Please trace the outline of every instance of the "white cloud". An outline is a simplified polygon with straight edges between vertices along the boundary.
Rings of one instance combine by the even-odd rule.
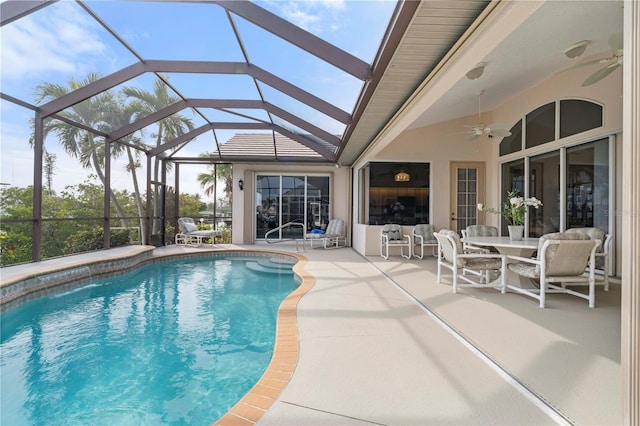
[[[3,78],[12,79],[21,79],[27,76],[45,76],[51,72],[69,74],[75,71],[94,67],[87,63],[104,56],[107,48],[99,39],[99,30],[96,23],[80,11],[75,3],[65,2],[60,2],[48,7],[50,13],[35,13],[5,26],[2,30],[2,70]]]

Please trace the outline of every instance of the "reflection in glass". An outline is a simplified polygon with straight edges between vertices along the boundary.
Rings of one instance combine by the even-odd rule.
[[[500,143],[499,151],[499,155],[501,156],[516,152],[522,150],[522,120],[520,120],[510,129],[511,135],[502,139]]]
[[[513,190],[517,190],[522,194],[524,194],[524,159],[514,161],[502,164],[502,184],[501,197],[499,200],[499,205],[502,206],[506,200],[505,199],[507,193]],[[508,235],[507,223],[503,218],[501,221],[501,235]]]
[[[608,138],[596,141],[567,149],[567,187],[566,191],[567,228],[584,227],[597,227],[608,233],[609,189],[609,157]]]
[[[430,167],[428,163],[370,163],[369,194],[369,224],[384,224],[391,223],[411,225],[422,223],[429,223],[429,185]],[[394,176],[401,171],[408,173],[411,179],[407,182],[396,182]]]
[[[280,231],[271,233],[268,237],[273,240],[295,238],[301,238],[303,234],[316,229],[324,230],[329,222],[330,202],[330,178],[326,176],[300,176],[258,175],[256,185],[256,239],[264,238],[267,232],[290,222],[302,223],[304,227],[295,226],[281,229]]]
[[[542,154],[531,158],[529,166],[530,171],[529,192],[528,197],[534,196],[543,202],[543,206],[537,209],[533,208],[528,208],[529,237],[538,237],[544,234],[554,232],[560,231],[560,177],[559,173],[560,169],[560,151],[553,151],[553,152]]]

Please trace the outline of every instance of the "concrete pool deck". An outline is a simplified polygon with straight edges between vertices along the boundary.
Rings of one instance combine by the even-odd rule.
[[[220,419],[220,424],[305,425],[407,424],[589,424],[612,425],[622,423],[620,404],[620,285],[614,283],[608,293],[598,287],[595,309],[589,309],[583,300],[565,295],[552,295],[546,309],[539,309],[535,300],[512,293],[503,295],[493,289],[464,289],[452,295],[450,285],[435,283],[436,259],[431,257],[407,260],[394,255],[385,261],[378,256],[364,257],[349,248],[327,250],[319,248],[296,254],[293,242],[270,245],[219,245],[222,250],[272,250],[290,253],[303,260],[296,268],[297,273],[307,279],[308,287],[284,303],[280,313],[277,348],[272,364],[279,364],[278,370],[268,370],[258,387],[263,394],[252,392],[241,401],[243,408]],[[171,246],[154,250],[153,257],[207,251],[212,249]],[[98,252],[88,255],[97,259],[108,259],[108,252]],[[32,273],[36,263],[14,268]],[[12,269],[3,269],[2,283],[10,279]],[[65,258],[53,261],[56,267],[65,263]]]
[[[493,289],[462,289],[459,294],[452,294],[450,285],[436,283],[436,258],[406,260],[396,255],[385,261],[378,256],[364,257],[347,248],[334,250],[314,249],[302,253],[308,260],[304,268],[315,280],[315,284],[298,304],[299,359],[289,383],[257,423],[266,425],[433,424],[591,424],[610,425],[621,424],[620,373],[620,287],[615,283],[608,293],[598,286],[595,309],[590,309],[582,299],[560,294],[550,297],[548,308],[540,309],[534,299],[512,293],[504,295]],[[264,248],[287,249],[285,243]]]

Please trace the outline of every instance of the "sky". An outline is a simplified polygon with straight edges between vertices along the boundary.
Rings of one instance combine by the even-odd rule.
[[[158,2],[90,1],[86,4],[139,55],[147,59],[164,59],[243,62],[245,52],[251,62],[351,113],[362,87],[362,82],[235,15],[234,22],[240,35],[245,51],[240,48],[224,9],[210,4]],[[92,72],[107,75],[137,62],[138,58],[124,47],[75,2],[63,0],[0,28],[0,89],[2,93],[36,105],[35,88],[44,82],[68,86],[69,79],[83,80]],[[261,1],[259,5],[369,63],[373,61],[396,1],[324,0],[301,1]],[[0,181],[3,185],[26,186],[33,182],[32,152],[29,142],[31,111],[2,99],[0,103]],[[258,99],[260,94],[249,77],[241,75],[170,74],[167,79],[187,98]],[[89,172],[68,155],[55,139],[50,137],[44,142],[47,151],[57,156],[52,185],[58,193],[68,185],[82,183]],[[337,134],[344,132],[344,126],[264,84],[261,89],[266,100],[286,109],[294,110],[301,118]],[[204,194],[196,179],[197,174],[206,171],[206,166],[181,166],[181,186],[182,192]],[[210,131],[182,149],[180,156],[196,156],[216,148]],[[117,160],[112,172],[112,184],[115,188],[131,190],[131,179],[121,160]],[[126,85],[151,91],[156,78],[153,74],[143,74],[112,90],[116,91]],[[207,110],[204,117],[212,121],[237,121],[241,119],[219,111]],[[196,127],[205,123],[205,119],[185,109],[180,113],[192,119]],[[154,146],[153,128],[144,129],[144,142]],[[219,142],[226,142],[236,131],[215,132]],[[266,115],[252,111],[251,115],[264,120]]]

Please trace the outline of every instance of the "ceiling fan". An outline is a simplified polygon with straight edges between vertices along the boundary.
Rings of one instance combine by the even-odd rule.
[[[612,55],[609,57],[587,62],[579,65],[587,65],[595,63],[605,64],[604,66],[586,78],[582,84],[582,87],[587,87],[603,79],[622,65],[623,61],[623,33],[615,33],[610,36],[608,41],[609,45],[613,51]]]
[[[466,140],[473,140],[485,135],[486,135],[490,138],[495,137],[504,137],[511,136],[511,132],[502,125],[494,123],[495,124],[487,124],[482,121],[481,114],[481,97],[484,92],[483,90],[477,93],[478,97],[478,123],[471,125],[464,125],[471,130],[468,130],[469,136]]]

